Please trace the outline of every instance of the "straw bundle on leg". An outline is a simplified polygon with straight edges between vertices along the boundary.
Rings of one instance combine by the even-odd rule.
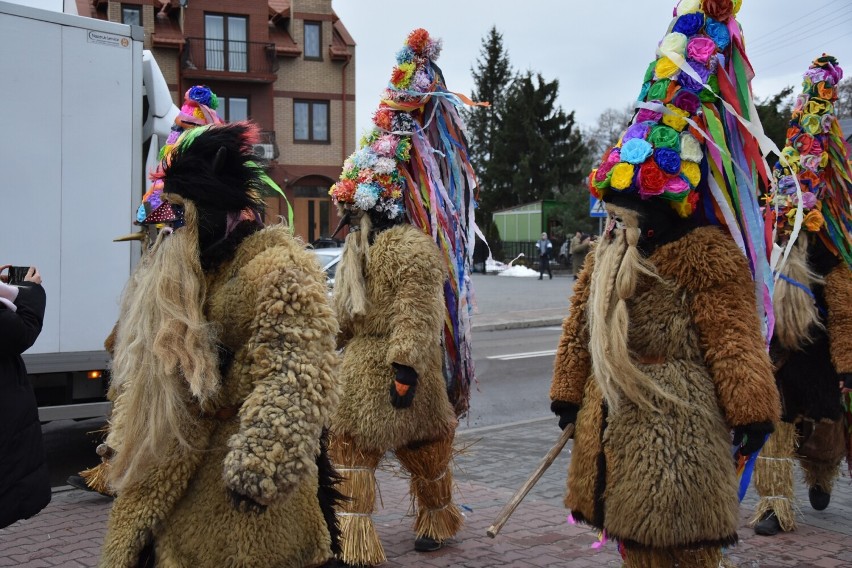
[[[342,560],[348,564],[371,566],[383,563],[386,559],[371,516],[374,510],[376,491],[375,470],[384,453],[358,447],[352,438],[344,435],[334,435],[329,448],[330,454],[338,472],[344,478],[337,489],[346,497],[339,504],[338,516],[341,534]]]
[[[101,463],[91,468],[81,471],[79,474],[85,481],[89,488],[99,493],[106,495],[111,495],[112,491],[109,486],[108,482],[109,472],[109,462],[103,460]]]
[[[683,549],[674,548],[656,549],[645,549],[627,548],[624,568],[718,568],[724,565],[721,549],[717,548]]]
[[[793,491],[793,454],[796,443],[796,433],[794,425],[786,422],[779,422],[774,433],[769,438],[757,459],[754,472],[754,482],[760,498],[749,524],[753,527],[769,510],[774,511],[782,530],[786,532],[793,531],[796,527]]]
[[[463,519],[459,510],[452,501],[452,474],[450,463],[453,452],[453,433],[446,438],[430,442],[414,444],[396,450],[396,454],[402,465],[411,475],[411,491],[416,501],[416,510],[415,533],[418,538],[423,536],[442,541],[456,534],[462,525]]]

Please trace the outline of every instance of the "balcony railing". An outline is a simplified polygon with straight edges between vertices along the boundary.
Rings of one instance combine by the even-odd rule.
[[[195,71],[234,74],[267,75],[276,73],[279,68],[274,43],[251,42],[206,38],[187,38],[184,51],[182,66],[184,71]]]

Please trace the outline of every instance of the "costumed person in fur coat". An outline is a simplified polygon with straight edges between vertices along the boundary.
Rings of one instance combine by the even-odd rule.
[[[469,382],[472,374],[469,340],[470,275],[473,249],[473,193],[476,182],[466,156],[467,145],[453,95],[446,90],[440,70],[433,64],[441,45],[420,28],[409,35],[380,106],[374,115],[375,129],[362,141],[360,149],[347,159],[341,177],[330,192],[350,228],[335,281],[334,300],[341,329],[343,351],[341,403],[332,421],[331,455],[343,481],[339,514],[343,565],[378,565],[386,559],[371,517],[375,500],[375,469],[387,451],[392,451],[411,478],[411,490],[416,508],[414,549],[423,552],[436,550],[462,527],[462,516],[453,501],[451,460],[457,415],[467,410]]]
[[[758,458],[754,481],[760,498],[752,520],[756,534],[775,535],[779,530],[790,531],[796,529],[793,489],[794,456],[800,460],[813,509],[826,509],[845,449],[842,396],[837,382],[852,381],[852,199],[852,170],[849,152],[832,108],[837,99],[836,85],[842,77],[842,70],[833,57],[824,55],[814,61],[804,76],[803,90],[795,105],[784,151],[787,166],[777,165],[774,171],[776,183],[767,201],[768,225],[777,227],[779,241],[790,249],[788,258],[782,264],[774,295],[776,322],[770,351],[783,407],[783,419]],[[796,238],[792,236],[798,211],[804,221]]]
[[[159,157],[161,161],[173,147],[182,133],[200,126],[224,123],[217,113],[219,101],[216,94],[206,85],[197,85],[190,88],[185,92],[183,104],[175,118],[169,136],[159,151]],[[102,460],[99,464],[68,477],[66,482],[76,488],[100,493],[106,496],[113,496],[108,484],[108,463],[110,456],[109,448],[103,443],[98,446],[96,451]],[[116,241],[140,240],[144,241],[143,252],[147,252],[149,241],[147,231],[117,238]],[[115,328],[105,341],[104,346],[110,357],[114,356]],[[152,194],[162,190],[161,184],[149,180],[148,190],[142,200],[147,201]],[[116,394],[113,388],[109,388],[107,395],[108,400],[114,401]]]
[[[722,561],[722,548],[736,543],[739,518],[738,485],[731,444],[745,457],[758,451],[781,413],[756,296],[757,285],[771,279],[752,172],[769,173],[750,133],[729,115],[719,99],[733,95],[744,102],[750,100],[749,69],[733,8],[740,3],[683,0],[648,70],[632,122],[615,147],[609,149],[588,179],[592,194],[604,201],[608,216],[605,229],[578,278],[556,356],[550,398],[561,427],[576,424],[565,504],[574,520],[591,525],[617,541],[627,568],[716,568]],[[726,178],[726,166],[740,169],[748,175]],[[734,109],[748,117],[740,102],[725,99]],[[732,234],[742,240],[749,257],[738,246]],[[746,71],[737,78],[734,68]],[[731,202],[741,207],[724,209]]]
[[[154,175],[159,185],[138,210],[139,223],[165,225],[131,277],[124,294],[115,335],[112,386],[116,395],[107,441],[110,448],[109,483],[117,495],[111,510],[100,563],[105,568],[156,566],[299,568],[324,565],[335,553],[334,474],[325,452],[324,431],[339,397],[334,378],[338,362],[334,341],[338,326],[327,297],[325,277],[312,254],[281,225],[263,227],[261,191],[274,184],[256,163],[252,150],[259,136],[259,128],[251,123],[197,127],[181,135]]]

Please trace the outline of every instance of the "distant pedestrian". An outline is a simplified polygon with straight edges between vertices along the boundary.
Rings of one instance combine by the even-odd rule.
[[[31,517],[43,509],[51,500],[50,480],[46,463],[36,399],[21,354],[32,346],[41,332],[46,302],[45,292],[41,285],[41,277],[36,267],[29,267],[22,282],[12,285],[0,280],[0,529],[20,520]]]
[[[542,232],[540,240],[536,242],[536,246],[539,253],[539,271],[540,273],[539,280],[542,280],[545,272],[548,273],[550,279],[553,278],[549,263],[552,252],[553,246],[546,232]]]
[[[591,246],[591,238],[578,230],[575,235],[571,240],[569,252],[572,256],[572,273],[575,279],[577,278],[581,271],[587,255]]]

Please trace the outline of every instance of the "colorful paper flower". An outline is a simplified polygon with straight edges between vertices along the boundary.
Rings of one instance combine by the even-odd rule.
[[[649,110],[651,109],[642,108],[637,113],[635,121],[638,122],[643,122],[658,123],[662,117],[662,113],[657,111]]]
[[[698,36],[690,39],[687,48],[687,58],[700,62],[706,66],[708,66],[712,57],[716,54],[717,48],[715,42],[708,37]]]
[[[657,49],[656,54],[659,56],[666,56],[670,53],[674,53],[683,57],[686,52],[687,43],[688,39],[686,35],[678,32],[671,32],[662,39]]]
[[[682,161],[681,164],[681,173],[687,180],[692,187],[697,187],[701,179],[700,165],[694,162]]]
[[[637,180],[639,185],[639,195],[646,198],[662,194],[665,185],[669,178],[654,161],[648,160],[640,166]]]
[[[623,161],[632,164],[639,164],[645,161],[653,152],[653,148],[648,141],[634,138],[624,143],[620,150],[620,156]]]
[[[682,89],[675,94],[672,100],[672,104],[686,112],[688,116],[696,113],[700,107],[700,101],[698,97],[694,92]]]
[[[634,174],[634,166],[629,163],[622,162],[615,165],[612,170],[610,184],[613,189],[622,190],[626,189],[631,186]]]
[[[623,143],[635,138],[646,139],[650,129],[649,125],[645,123],[635,123],[629,127],[622,136],[622,143]]]
[[[724,50],[730,43],[730,34],[726,25],[710,16],[705,19],[705,32],[715,43],[719,50]]]
[[[803,224],[807,231],[816,232],[821,230],[825,223],[824,217],[820,211],[816,209],[813,209],[807,213],[804,218]]]
[[[686,160],[691,162],[700,163],[703,157],[703,151],[701,146],[697,139],[688,132],[682,132],[680,135],[680,156],[682,160]]]
[[[665,113],[662,118],[662,123],[672,128],[678,132],[682,131],[688,124],[684,117],[690,116],[688,112],[677,107],[671,104],[665,104],[666,108],[669,109],[670,113]]]
[[[656,148],[669,148],[675,150],[679,150],[680,136],[677,131],[666,125],[657,125],[652,128],[648,138],[648,140]]]
[[[670,148],[657,148],[654,152],[654,159],[660,169],[668,174],[674,174],[680,172],[681,158],[677,151]]]
[[[703,11],[709,16],[720,22],[725,22],[734,14],[734,7],[731,0],[703,0],[702,5]]]
[[[695,35],[704,26],[704,14],[700,12],[695,12],[682,15],[677,19],[671,31],[681,33],[688,37]]]
[[[653,83],[648,92],[648,101],[658,100],[656,101],[665,101],[667,93],[671,80],[667,79],[663,79]]]
[[[712,72],[704,65],[696,61],[687,60],[687,65],[698,78],[698,80],[694,79],[692,75],[685,71],[680,72],[677,79],[682,88],[695,92],[699,92],[707,82]]]
[[[683,0],[676,6],[676,15],[679,16],[683,16],[683,15],[697,12],[700,10],[701,4],[700,0]]]
[[[674,76],[678,71],[678,67],[672,60],[667,57],[662,57],[657,59],[655,67],[655,74],[657,78],[666,78]]]

